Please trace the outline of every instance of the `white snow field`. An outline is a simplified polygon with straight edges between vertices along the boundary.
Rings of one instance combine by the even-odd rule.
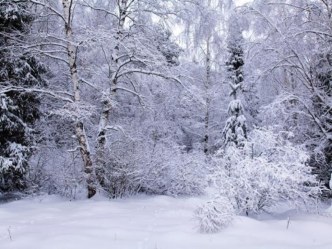
[[[287,215],[280,215],[276,218],[268,217],[258,220],[246,217],[238,216],[230,227],[216,234],[200,234],[197,230],[197,225],[193,217],[193,211],[204,200],[197,198],[185,198],[177,199],[169,197],[158,196],[154,197],[140,196],[128,199],[116,200],[99,199],[75,201],[71,202],[54,196],[41,196],[0,205],[0,249],[7,249],[254,249],[302,249],[306,248],[315,249],[332,249],[332,217],[328,215],[306,215],[292,214],[289,226],[287,230]]]

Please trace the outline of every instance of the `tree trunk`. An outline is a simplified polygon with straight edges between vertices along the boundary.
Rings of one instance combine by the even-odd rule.
[[[76,61],[77,59],[77,49],[73,42],[73,37],[71,24],[72,20],[72,8],[73,0],[62,0],[63,8],[64,12],[65,26],[65,31],[67,42],[67,49],[68,59],[70,70],[70,75],[73,88],[74,98],[74,102],[79,103],[80,101],[79,76],[78,78]],[[81,155],[84,165],[84,170],[87,184],[88,192],[88,198],[93,197],[96,193],[96,189],[94,171],[93,164],[86,134],[84,128],[83,122],[79,120],[76,120],[75,129],[76,136],[78,140]]]
[[[209,153],[209,130],[210,110],[210,104],[211,100],[210,95],[210,91],[211,65],[211,61],[210,42],[210,35],[207,40],[206,60],[206,64],[205,66],[206,70],[206,74],[205,89],[206,105],[204,123],[205,127],[204,142],[204,153],[207,154]]]
[[[80,151],[84,164],[84,172],[85,172],[88,191],[88,198],[89,198],[93,197],[96,193],[96,188],[93,164],[86,135],[84,128],[83,123],[79,121],[79,122],[76,123],[75,132],[76,130],[76,136],[77,136],[80,147]]]
[[[119,67],[120,60],[118,59],[120,47],[120,40],[123,33],[125,21],[127,16],[128,6],[128,0],[119,0],[118,3],[119,16],[118,31],[116,37],[117,42],[114,48],[114,54],[112,54],[112,63],[113,64],[109,65],[110,70],[113,65],[117,70],[112,71],[109,72],[109,87],[104,96],[102,103],[102,111],[100,116],[98,136],[97,137],[96,160],[96,173],[97,179],[102,186],[104,182],[104,169],[106,161],[105,155],[106,145],[106,141],[107,127],[109,120],[110,112],[112,108],[112,101],[111,99],[115,97],[116,91],[117,80],[115,76]]]
[[[97,138],[96,157],[96,175],[97,179],[101,186],[105,185],[104,184],[104,170],[106,162],[105,154],[106,146],[106,132],[107,134],[106,128],[109,120],[109,116],[111,108],[111,102],[107,96],[105,97],[108,99],[103,100],[102,104],[103,106],[102,112],[100,118],[99,125],[99,129]]]

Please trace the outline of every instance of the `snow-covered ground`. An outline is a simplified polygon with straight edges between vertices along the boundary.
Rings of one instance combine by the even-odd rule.
[[[327,215],[291,215],[290,223],[287,230],[287,216],[281,216],[277,219],[270,217],[259,220],[246,217],[237,217],[230,227],[217,234],[201,234],[197,232],[197,225],[193,217],[193,211],[203,200],[195,198],[178,199],[160,196],[154,197],[141,196],[122,200],[112,200],[100,199],[69,202],[54,196],[46,196],[22,200],[0,205],[0,249],[142,249],[146,248],[153,249],[236,249],[287,249],[291,248],[332,249],[332,217]]]

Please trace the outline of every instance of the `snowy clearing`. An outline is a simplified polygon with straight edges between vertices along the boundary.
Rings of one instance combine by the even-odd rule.
[[[235,222],[228,228],[217,234],[201,234],[197,232],[197,225],[193,217],[193,212],[198,205],[205,200],[197,198],[186,198],[178,199],[160,196],[154,197],[141,196],[122,200],[95,199],[70,202],[54,196],[45,196],[22,200],[0,205],[0,249],[83,249],[88,248],[111,249],[179,249],[228,248],[235,249],[239,248],[285,249],[292,248],[332,249],[332,217],[327,215],[305,215],[293,214],[287,230],[287,215],[279,215],[278,219],[266,216],[260,220],[244,217],[236,217]]]

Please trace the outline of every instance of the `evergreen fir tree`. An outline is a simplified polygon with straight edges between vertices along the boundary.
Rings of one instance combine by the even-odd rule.
[[[243,113],[243,108],[239,95],[241,92],[243,81],[244,81],[243,70],[244,63],[242,46],[243,40],[240,27],[236,18],[236,16],[232,15],[229,21],[229,30],[228,45],[228,49],[230,56],[226,63],[227,69],[229,73],[229,84],[231,88],[230,96],[233,98],[229,104],[228,109],[229,118],[227,119],[225,127],[223,131],[224,146],[233,145],[237,147],[242,147],[244,142],[247,138],[246,118]]]
[[[32,126],[40,114],[38,108],[40,101],[34,92],[22,91],[22,88],[33,87],[44,83],[40,76],[45,70],[43,66],[39,63],[37,59],[21,48],[28,34],[33,18],[29,8],[28,1],[0,0],[0,106],[0,192],[19,190],[23,190],[26,186],[25,177],[28,165],[28,159],[32,151],[34,143]]]

